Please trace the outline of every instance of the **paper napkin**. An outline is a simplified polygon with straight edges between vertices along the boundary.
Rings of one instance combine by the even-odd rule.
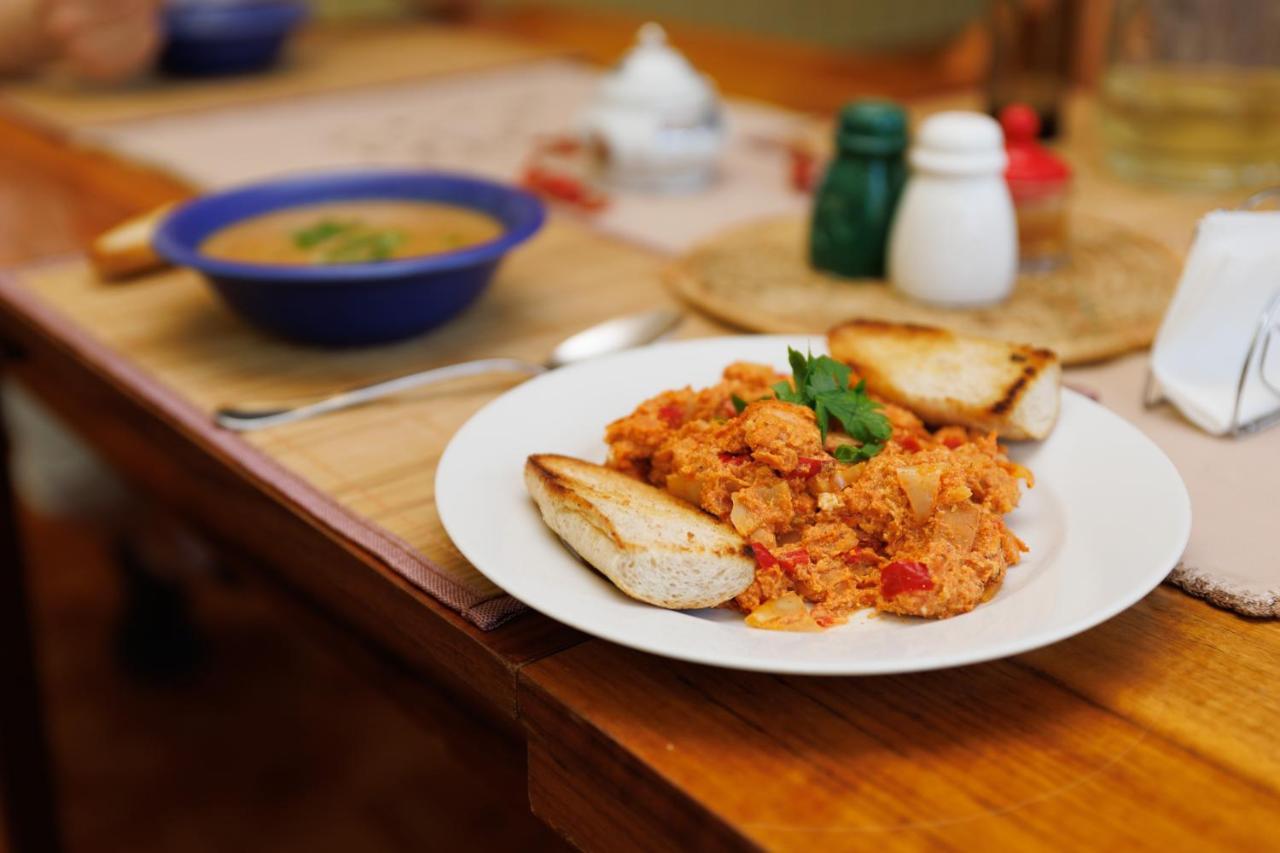
[[[1240,423],[1245,423],[1280,409],[1280,397],[1262,379],[1264,369],[1274,383],[1280,384],[1280,330],[1272,326],[1273,339],[1263,365],[1263,332],[1251,354],[1250,348],[1265,312],[1280,295],[1280,211],[1216,211],[1205,216],[1201,221],[1176,292],[1152,347],[1152,371],[1165,397],[1196,425],[1217,436],[1231,431],[1238,390],[1240,394]],[[1239,382],[1249,360],[1243,389]]]

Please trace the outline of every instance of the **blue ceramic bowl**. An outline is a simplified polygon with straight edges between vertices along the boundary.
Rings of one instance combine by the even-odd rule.
[[[163,14],[165,44],[159,59],[159,68],[173,74],[188,76],[211,76],[254,72],[270,67],[278,60],[283,44],[295,28],[307,17],[307,6],[299,0],[181,0],[165,7]]]
[[[170,262],[200,271],[233,310],[258,328],[296,341],[331,346],[369,345],[410,337],[445,322],[473,302],[487,286],[505,253],[537,232],[544,219],[544,206],[535,196],[514,187],[462,174],[426,171],[369,171],[316,174],[271,181],[200,197],[174,210],[160,225],[153,239],[156,251]],[[202,254],[199,247],[208,236],[225,226],[264,213],[301,205],[344,200],[415,200],[453,204],[491,215],[504,225],[503,233],[492,241],[456,251],[387,261],[316,266],[255,264],[216,259]]]

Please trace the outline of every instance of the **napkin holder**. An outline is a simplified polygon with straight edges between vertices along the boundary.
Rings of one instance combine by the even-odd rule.
[[[1225,436],[1234,437],[1255,433],[1280,423],[1280,377],[1272,377],[1268,374],[1266,366],[1272,339],[1280,335],[1280,288],[1278,288],[1265,309],[1254,331],[1236,386],[1231,422]],[[1262,384],[1277,396],[1277,407],[1274,411],[1242,421],[1241,407],[1251,368],[1255,366]],[[1148,368],[1143,394],[1143,406],[1149,409],[1167,402],[1152,371]]]
[[[1280,423],[1280,376],[1273,376],[1268,371],[1268,360],[1273,340],[1280,336],[1280,269],[1276,269],[1276,286],[1252,329],[1252,336],[1244,357],[1235,386],[1230,421],[1222,435],[1233,438],[1258,432]],[[1261,387],[1275,396],[1275,406],[1269,411],[1245,417],[1242,411],[1246,392],[1255,371]],[[1170,401],[1161,388],[1154,370],[1148,366],[1143,393],[1143,406],[1149,409]],[[1280,199],[1280,187],[1271,187],[1250,196],[1236,209],[1242,211],[1256,210],[1269,201]]]

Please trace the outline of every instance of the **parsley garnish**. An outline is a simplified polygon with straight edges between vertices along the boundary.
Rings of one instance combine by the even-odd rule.
[[[331,219],[322,219],[307,227],[294,232],[293,239],[296,246],[301,249],[310,249],[331,238],[357,227],[355,222],[343,222]]]
[[[867,395],[864,380],[849,388],[850,367],[824,355],[816,358],[789,348],[788,355],[794,382],[779,382],[772,387],[778,400],[809,407],[815,411],[821,436],[825,443],[829,419],[834,418],[859,445],[840,445],[833,454],[840,462],[851,463],[865,461],[881,452],[893,429],[881,410],[882,406]]]
[[[390,258],[394,252],[404,241],[406,235],[396,230],[358,232],[342,238],[341,241],[321,253],[319,260],[323,263],[348,263],[381,261]]]
[[[406,239],[401,231],[372,229],[358,221],[341,221],[330,219],[321,219],[313,224],[294,232],[292,236],[295,245],[302,250],[314,250],[313,260],[324,264],[370,262],[388,260]]]

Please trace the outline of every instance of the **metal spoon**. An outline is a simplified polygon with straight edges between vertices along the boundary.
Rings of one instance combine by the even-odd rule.
[[[679,312],[662,309],[611,319],[577,333],[558,344],[543,364],[512,358],[486,358],[427,370],[351,389],[301,405],[293,406],[284,405],[259,409],[221,408],[215,414],[216,424],[234,431],[249,431],[303,420],[352,407],[423,386],[490,372],[515,372],[536,375],[558,367],[653,342],[673,330],[682,318]]]

